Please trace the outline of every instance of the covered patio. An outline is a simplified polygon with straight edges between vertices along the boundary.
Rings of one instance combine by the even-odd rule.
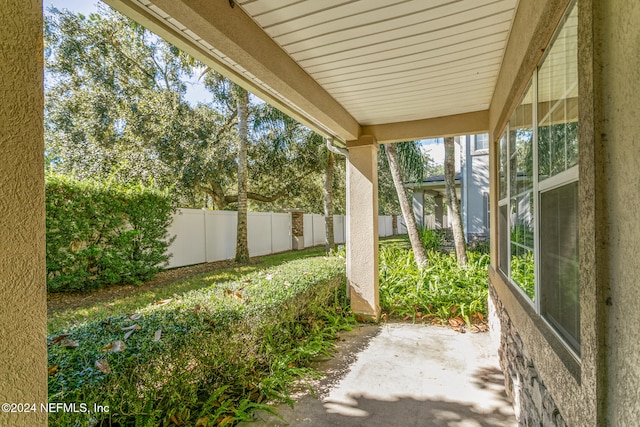
[[[353,310],[374,320],[379,316],[377,248],[377,159],[378,144],[445,136],[485,133],[490,129],[490,107],[499,78],[500,67],[515,15],[516,0],[451,2],[447,1],[334,1],[328,2],[263,0],[175,1],[137,1],[106,0],[109,4],[327,138],[332,144],[348,149],[347,194],[348,272]]]
[[[532,111],[533,101],[526,99],[532,80],[575,4],[572,0],[324,0],[105,0],[110,5],[327,138],[329,144],[347,149],[347,272],[353,310],[364,318],[378,319],[377,155],[379,144],[438,137],[490,133],[491,229],[490,306],[494,331],[501,341],[501,365],[508,369],[507,388],[521,420],[553,420],[554,425],[630,425],[636,423],[640,412],[636,397],[640,384],[640,368],[628,358],[640,350],[638,335],[633,327],[618,327],[618,319],[631,326],[640,320],[636,255],[640,234],[635,215],[640,204],[637,136],[640,131],[635,94],[640,88],[637,26],[640,21],[640,5],[616,0],[579,0],[565,48],[575,56],[580,99],[553,87],[549,92],[558,99],[567,98],[565,114],[575,113],[579,126],[580,152],[572,177],[576,184],[579,167],[578,226],[574,226],[580,252],[578,348],[571,347],[546,319],[538,298],[527,301],[499,260],[505,246],[499,246],[499,198],[501,170],[500,141],[515,111]],[[0,338],[0,402],[47,402],[46,312],[43,135],[43,50],[41,1],[15,2],[3,0],[0,15],[0,80],[3,160],[0,164]],[[46,425],[46,412],[21,415],[0,413],[1,425]]]
[[[498,363],[496,349],[488,334],[459,333],[451,329],[430,325],[386,322],[380,325],[366,324],[340,334],[335,354],[330,359],[317,361],[314,367],[327,375],[311,383],[315,391],[311,392],[306,388],[296,394],[294,407],[284,404],[277,406],[278,416],[263,412],[254,413],[254,420],[240,423],[240,427],[324,427],[329,426],[352,427],[362,426],[383,427],[389,426],[434,427],[463,426],[478,427],[511,427],[517,425],[511,401],[505,393],[503,376]]]

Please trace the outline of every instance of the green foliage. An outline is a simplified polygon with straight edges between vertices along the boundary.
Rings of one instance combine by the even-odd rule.
[[[384,215],[388,215],[397,214],[401,212],[400,204],[390,169],[384,146],[382,146],[378,154],[378,172],[379,214]],[[402,142],[395,144],[400,171],[404,181],[409,182],[421,181],[424,174],[424,166],[425,158],[421,152],[419,146],[416,142]]]
[[[534,266],[534,260],[533,253],[529,251],[524,251],[519,255],[511,257],[511,277],[516,284],[530,297],[532,301],[535,301],[535,289]]]
[[[459,267],[454,254],[446,254],[436,251],[429,251],[429,266],[421,271],[418,269],[411,250],[395,246],[382,246],[380,250],[380,303],[383,310],[391,315],[417,317],[419,312],[422,316],[438,318],[442,321],[458,316],[469,322],[469,318],[479,313],[485,317],[487,313],[488,283],[487,270],[490,256],[473,252],[468,253],[468,265],[464,268]]]
[[[538,153],[539,175],[541,179],[557,174],[577,164],[578,160],[578,121],[570,121],[538,127]],[[568,119],[577,120],[576,116]]]
[[[182,207],[212,207],[216,209],[236,209],[238,176],[238,87],[212,70],[202,69],[197,61],[104,4],[95,15],[85,16],[51,8],[45,16],[45,147],[48,170],[82,178],[151,182],[161,189],[171,188],[173,196]],[[249,180],[247,189],[252,208],[260,210],[279,210],[294,207],[310,212],[322,212],[322,171],[324,163],[324,140],[292,119],[265,103],[250,99],[246,123],[248,131],[247,151]],[[211,96],[211,102],[192,106],[185,100],[186,80],[197,73]],[[344,185],[337,180],[338,194],[344,195]],[[339,211],[343,205],[343,195],[336,204]],[[343,162],[337,169],[344,170]]]
[[[231,264],[227,267],[216,269],[206,274],[179,280],[170,284],[149,288],[138,288],[106,304],[100,301],[88,303],[82,307],[63,308],[49,312],[47,318],[48,334],[55,334],[81,324],[92,321],[109,319],[114,313],[134,313],[157,301],[173,298],[173,294],[181,294],[191,291],[195,291],[209,287],[216,283],[220,283],[243,280],[243,276],[293,260],[324,255],[324,248],[316,247],[297,251],[291,251],[255,258],[248,264]]]
[[[324,213],[324,178],[323,173],[328,157],[329,152],[326,147],[324,138],[289,118],[284,119],[283,114],[271,107],[267,108],[265,103],[254,113],[254,134],[259,137],[253,141],[250,155],[255,159],[250,166],[252,179],[250,183],[251,190],[261,194],[272,195],[284,192],[284,196],[267,203],[249,200],[249,207],[257,210],[266,210],[283,211],[292,207],[299,208],[310,213]],[[335,214],[344,213],[346,208],[346,158],[342,156],[334,156],[333,205]]]
[[[516,284],[530,297],[532,301],[535,301],[534,257],[532,251],[526,248],[533,248],[534,242],[534,235],[533,230],[529,224],[523,222],[512,226],[510,234],[512,255],[511,260],[511,277]]]
[[[378,197],[379,215],[388,215],[399,214],[401,210],[397,194],[394,185],[390,170],[389,169],[386,154],[381,150],[379,150],[377,162],[378,168]]]
[[[427,229],[425,226],[419,229],[421,240],[423,244],[427,250],[438,250],[442,247],[443,241],[443,233],[439,230]]]
[[[512,225],[510,235],[511,242],[514,243],[531,248],[533,247],[534,243],[534,232],[532,226],[525,222],[520,223]]]
[[[60,175],[48,174],[46,181],[46,246],[47,286],[49,292],[85,290],[117,283],[136,283],[149,279],[169,257],[164,253],[169,244],[167,229],[171,220],[172,207],[168,195],[141,185],[124,185],[107,182],[89,181],[78,181]]]
[[[178,140],[185,145],[194,145],[201,140],[200,136],[215,130],[216,116],[201,120],[184,99],[186,86],[182,79],[191,75],[190,58],[139,25],[106,6],[101,6],[99,13],[88,16],[50,9],[45,17],[45,60],[47,85],[45,89],[45,146],[49,169],[81,178],[105,179],[109,178],[124,182],[135,180],[146,182],[153,180],[162,188],[177,184],[176,177],[180,177],[180,170],[169,163],[168,159],[182,154],[172,149]]]
[[[77,348],[66,349],[49,336],[49,366],[57,366],[57,371],[49,377],[49,400],[54,401],[95,403],[109,406],[111,414],[50,413],[49,424],[59,426],[110,423],[122,426],[183,424],[192,426],[199,421],[207,426],[231,425],[240,420],[247,420],[251,411],[257,408],[268,409],[264,404],[267,400],[288,400],[287,389],[293,381],[312,372],[307,366],[312,358],[329,351],[337,331],[348,328],[354,322],[345,305],[344,292],[344,259],[336,257],[315,257],[293,261],[242,276],[233,281],[211,283],[208,287],[178,295],[162,304],[150,304],[135,313],[116,313],[106,320],[93,320],[68,330],[68,339],[77,342]],[[107,351],[104,347],[121,339],[127,345],[122,352]],[[97,360],[105,361],[112,372],[105,374],[95,366]],[[210,281],[208,272],[193,279],[199,281]],[[135,331],[125,340],[123,328]]]
[[[476,240],[472,240],[468,245],[468,250],[482,254],[486,254],[489,255],[490,253],[490,241],[487,239],[478,239]]]
[[[409,142],[398,144],[398,155],[402,170],[403,176],[406,182],[419,181],[426,177],[443,173],[443,166],[435,163],[428,153],[422,152],[418,144]],[[386,155],[383,146],[378,155],[378,177],[379,211],[379,215],[388,215],[399,214],[401,211],[396,191],[393,182]],[[431,197],[426,197],[424,201],[425,214],[432,213],[435,205]]]
[[[396,151],[401,173],[405,180],[409,182],[421,181],[424,176],[424,172],[425,158],[420,149],[420,146],[414,141],[407,142],[403,142],[395,143]],[[381,152],[386,148],[383,144]]]

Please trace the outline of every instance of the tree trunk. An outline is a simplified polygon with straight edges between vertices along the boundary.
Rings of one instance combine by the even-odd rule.
[[[328,253],[335,247],[334,237],[333,216],[333,193],[334,171],[335,160],[333,152],[327,150],[328,155],[324,173],[324,204],[325,226],[326,233],[325,240],[325,248]]]
[[[462,223],[460,208],[460,203],[456,195],[455,186],[455,162],[454,137],[445,137],[444,142],[445,149],[444,168],[445,183],[446,189],[447,203],[451,212],[451,216],[450,221],[453,234],[457,260],[459,265],[466,266],[467,262],[466,245]]]
[[[238,154],[238,188],[237,211],[238,218],[237,227],[237,240],[235,261],[241,263],[245,263],[249,261],[249,256],[247,232],[247,189],[248,175],[247,170],[248,166],[247,155],[248,133],[248,92],[241,88],[237,87],[238,135],[237,134]]]
[[[403,216],[405,221],[415,259],[418,265],[421,269],[427,266],[428,260],[425,248],[421,240],[413,210],[409,202],[406,191],[403,185],[403,180],[401,171],[399,167],[396,148],[394,144],[387,144],[385,148],[389,166],[394,184],[398,197]]]

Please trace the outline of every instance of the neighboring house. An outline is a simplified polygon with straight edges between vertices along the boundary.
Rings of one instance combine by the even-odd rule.
[[[489,238],[489,167],[488,134],[479,134],[457,137],[455,141],[460,153],[459,171],[455,174],[456,193],[460,201],[462,219],[466,240],[470,241],[480,238]],[[406,187],[413,191],[413,208],[419,226],[436,229],[449,227],[448,220],[449,215],[445,213],[443,208],[446,195],[444,175],[435,175],[425,178],[421,183],[407,183]],[[434,214],[425,215],[425,209],[427,198],[432,198],[434,203]]]

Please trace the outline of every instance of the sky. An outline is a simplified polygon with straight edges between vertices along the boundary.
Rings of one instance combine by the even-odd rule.
[[[428,154],[435,163],[440,165],[444,164],[444,142],[442,138],[436,139],[430,139],[421,141],[422,148],[422,152]]]
[[[98,1],[86,0],[43,0],[45,12],[50,6],[54,6],[59,9],[67,9],[73,12],[89,15],[90,13],[97,12],[97,7]],[[200,102],[208,102],[210,99],[210,95],[203,86],[197,80],[197,75],[187,82],[187,92],[185,97],[193,106]],[[423,152],[429,154],[436,164],[444,164],[444,144],[442,139],[430,139],[421,141]]]
[[[45,12],[50,6],[54,6],[59,9],[68,9],[74,12],[79,12],[85,15],[98,11],[96,5],[98,1],[84,0],[43,0]]]

